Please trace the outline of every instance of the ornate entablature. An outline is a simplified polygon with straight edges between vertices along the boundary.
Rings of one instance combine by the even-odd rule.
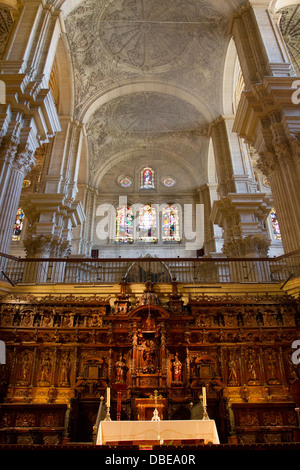
[[[155,287],[149,280],[142,294],[133,294],[129,285],[122,281],[119,294],[114,297],[69,295],[25,296],[2,296],[0,303],[1,338],[7,345],[7,366],[2,366],[0,388],[3,400],[7,403],[58,404],[83,403],[99,399],[110,386],[112,390],[112,416],[117,402],[117,388],[122,384],[122,419],[138,419],[136,400],[150,397],[156,389],[165,401],[164,418],[187,417],[197,409],[203,385],[207,390],[209,413],[217,420],[228,420],[227,411],[237,409],[238,416],[242,416],[241,405],[283,402],[293,408],[289,388],[296,376],[295,367],[291,360],[291,344],[299,335],[299,302],[286,295],[197,295],[183,298],[174,279],[171,292],[165,295],[155,291]]]

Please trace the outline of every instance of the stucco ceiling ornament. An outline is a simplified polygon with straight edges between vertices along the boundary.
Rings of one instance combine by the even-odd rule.
[[[66,28],[75,74],[76,99],[78,112],[95,95],[112,89],[122,84],[142,80],[161,80],[171,82],[198,96],[205,97],[217,115],[221,112],[222,67],[229,39],[226,30],[228,20],[204,0],[197,2],[185,0],[183,5],[182,0],[173,0],[169,2],[162,0],[115,0],[111,2],[103,0],[87,0],[74,9],[66,19]]]
[[[166,149],[173,148],[191,160],[199,160],[199,151],[202,139],[206,136],[207,130],[205,119],[193,106],[178,98],[162,94],[145,92],[145,93],[122,96],[102,106],[91,117],[87,125],[87,133],[89,146],[90,164],[90,177],[94,176],[96,170],[107,164],[108,160],[120,151],[127,152],[146,143],[148,151],[151,147],[156,154]]]
[[[281,10],[280,28],[291,57],[294,66],[298,75],[299,75],[300,71],[300,5],[295,5],[288,7]]]

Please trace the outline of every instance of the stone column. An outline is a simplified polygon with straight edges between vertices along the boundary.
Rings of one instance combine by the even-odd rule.
[[[211,256],[217,252],[221,248],[223,244],[222,231],[217,225],[212,223],[211,218],[212,203],[217,199],[217,184],[205,184],[198,189],[199,199],[200,204],[204,204],[204,222],[205,226],[204,243],[204,249],[205,255]]]
[[[274,139],[273,144],[268,146],[265,152],[262,152],[258,161],[258,167],[267,177],[270,182],[273,194],[274,204],[282,236],[282,240],[285,252],[293,252],[300,248],[300,178],[300,142],[294,135],[289,138],[281,137]]]
[[[0,252],[8,253],[11,241],[15,219],[22,189],[22,184],[25,176],[35,164],[35,160],[33,156],[33,151],[30,150],[26,144],[19,144],[15,153],[15,147],[14,150],[15,154],[12,161],[9,162],[9,172],[7,169],[5,176],[5,190],[1,192],[0,231]],[[7,146],[4,150],[6,153],[3,158],[7,160],[9,152],[11,152],[11,146]]]
[[[260,156],[259,164],[261,169],[269,178],[276,211],[281,231],[283,247],[286,253],[300,249],[299,225],[300,217],[300,184],[299,161],[300,130],[299,109],[293,102],[292,98],[294,91],[293,84],[295,80],[293,67],[289,61],[283,41],[268,9],[268,2],[261,0],[249,0],[248,6],[241,9],[233,16],[231,24],[231,32],[235,41],[246,87],[242,95],[236,115],[233,130],[250,145],[254,148]]]
[[[69,242],[70,248],[73,235],[73,228],[82,224],[85,218],[83,206],[81,202],[75,199],[78,191],[77,185],[80,157],[82,139],[83,137],[82,126],[75,122],[68,116],[61,117],[62,131],[55,136],[49,153],[46,158],[45,166],[47,170],[42,177],[39,185],[40,189],[40,193],[29,195],[23,204],[26,215],[30,221],[32,229],[32,237],[38,237],[44,235],[59,240],[59,244]],[[54,249],[54,244],[51,247],[51,257],[60,256],[60,248]],[[76,248],[75,242],[72,247]]]
[[[268,7],[271,1],[267,0],[248,0],[245,5],[235,12],[231,19],[230,32],[234,38],[245,83],[247,90],[252,85],[263,81],[264,77],[268,76],[281,77],[287,77],[291,75],[292,68],[281,36],[273,20]]]
[[[269,197],[265,194],[258,193],[250,159],[250,154],[241,140],[232,130],[234,118],[233,116],[222,116],[211,125],[211,132],[215,153],[218,184],[219,200],[214,201],[210,218],[212,222],[223,229],[224,246],[223,251],[227,256],[234,257],[244,256],[251,257],[267,256],[267,250],[262,250],[260,246],[269,247],[268,234],[263,224],[272,207]],[[242,241],[247,238],[247,243]]]

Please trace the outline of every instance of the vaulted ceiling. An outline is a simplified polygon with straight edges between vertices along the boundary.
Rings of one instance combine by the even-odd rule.
[[[86,0],[73,9],[65,19],[67,36],[69,41],[75,77],[76,118],[86,123],[89,164],[89,183],[99,188],[104,187],[104,180],[111,190],[117,179],[107,182],[108,175],[117,177],[122,163],[129,169],[138,164],[143,161],[150,165],[154,158],[158,166],[160,161],[170,165],[176,178],[184,173],[191,176],[188,187],[191,191],[207,181],[208,124],[223,113],[223,78],[225,57],[230,39],[227,30],[231,12],[243,4],[243,0],[136,0]]]

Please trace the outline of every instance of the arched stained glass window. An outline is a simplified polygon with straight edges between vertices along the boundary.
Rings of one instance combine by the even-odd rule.
[[[139,240],[142,242],[146,242],[153,243],[157,242],[157,236],[158,238],[157,229],[157,209],[150,204],[148,204],[143,206],[140,210],[139,215]]]
[[[167,205],[163,208],[162,215],[162,237],[163,241],[180,241],[180,234],[179,215],[179,211],[177,206],[173,204],[174,205]]]
[[[275,240],[281,240],[281,234],[279,224],[278,222],[275,208],[272,208],[271,212],[270,213],[270,220],[272,231],[272,235]]]
[[[12,237],[12,241],[20,241],[21,237],[21,233],[24,225],[24,219],[25,215],[22,209],[20,207],[17,212],[15,221],[13,233]]]
[[[116,224],[116,235],[115,242],[130,243],[133,241],[133,213],[132,209],[128,206],[123,205],[118,207],[117,211]]]
[[[141,170],[140,179],[140,188],[144,189],[148,189],[155,188],[154,174],[154,170],[153,169],[149,167],[146,167]]]

